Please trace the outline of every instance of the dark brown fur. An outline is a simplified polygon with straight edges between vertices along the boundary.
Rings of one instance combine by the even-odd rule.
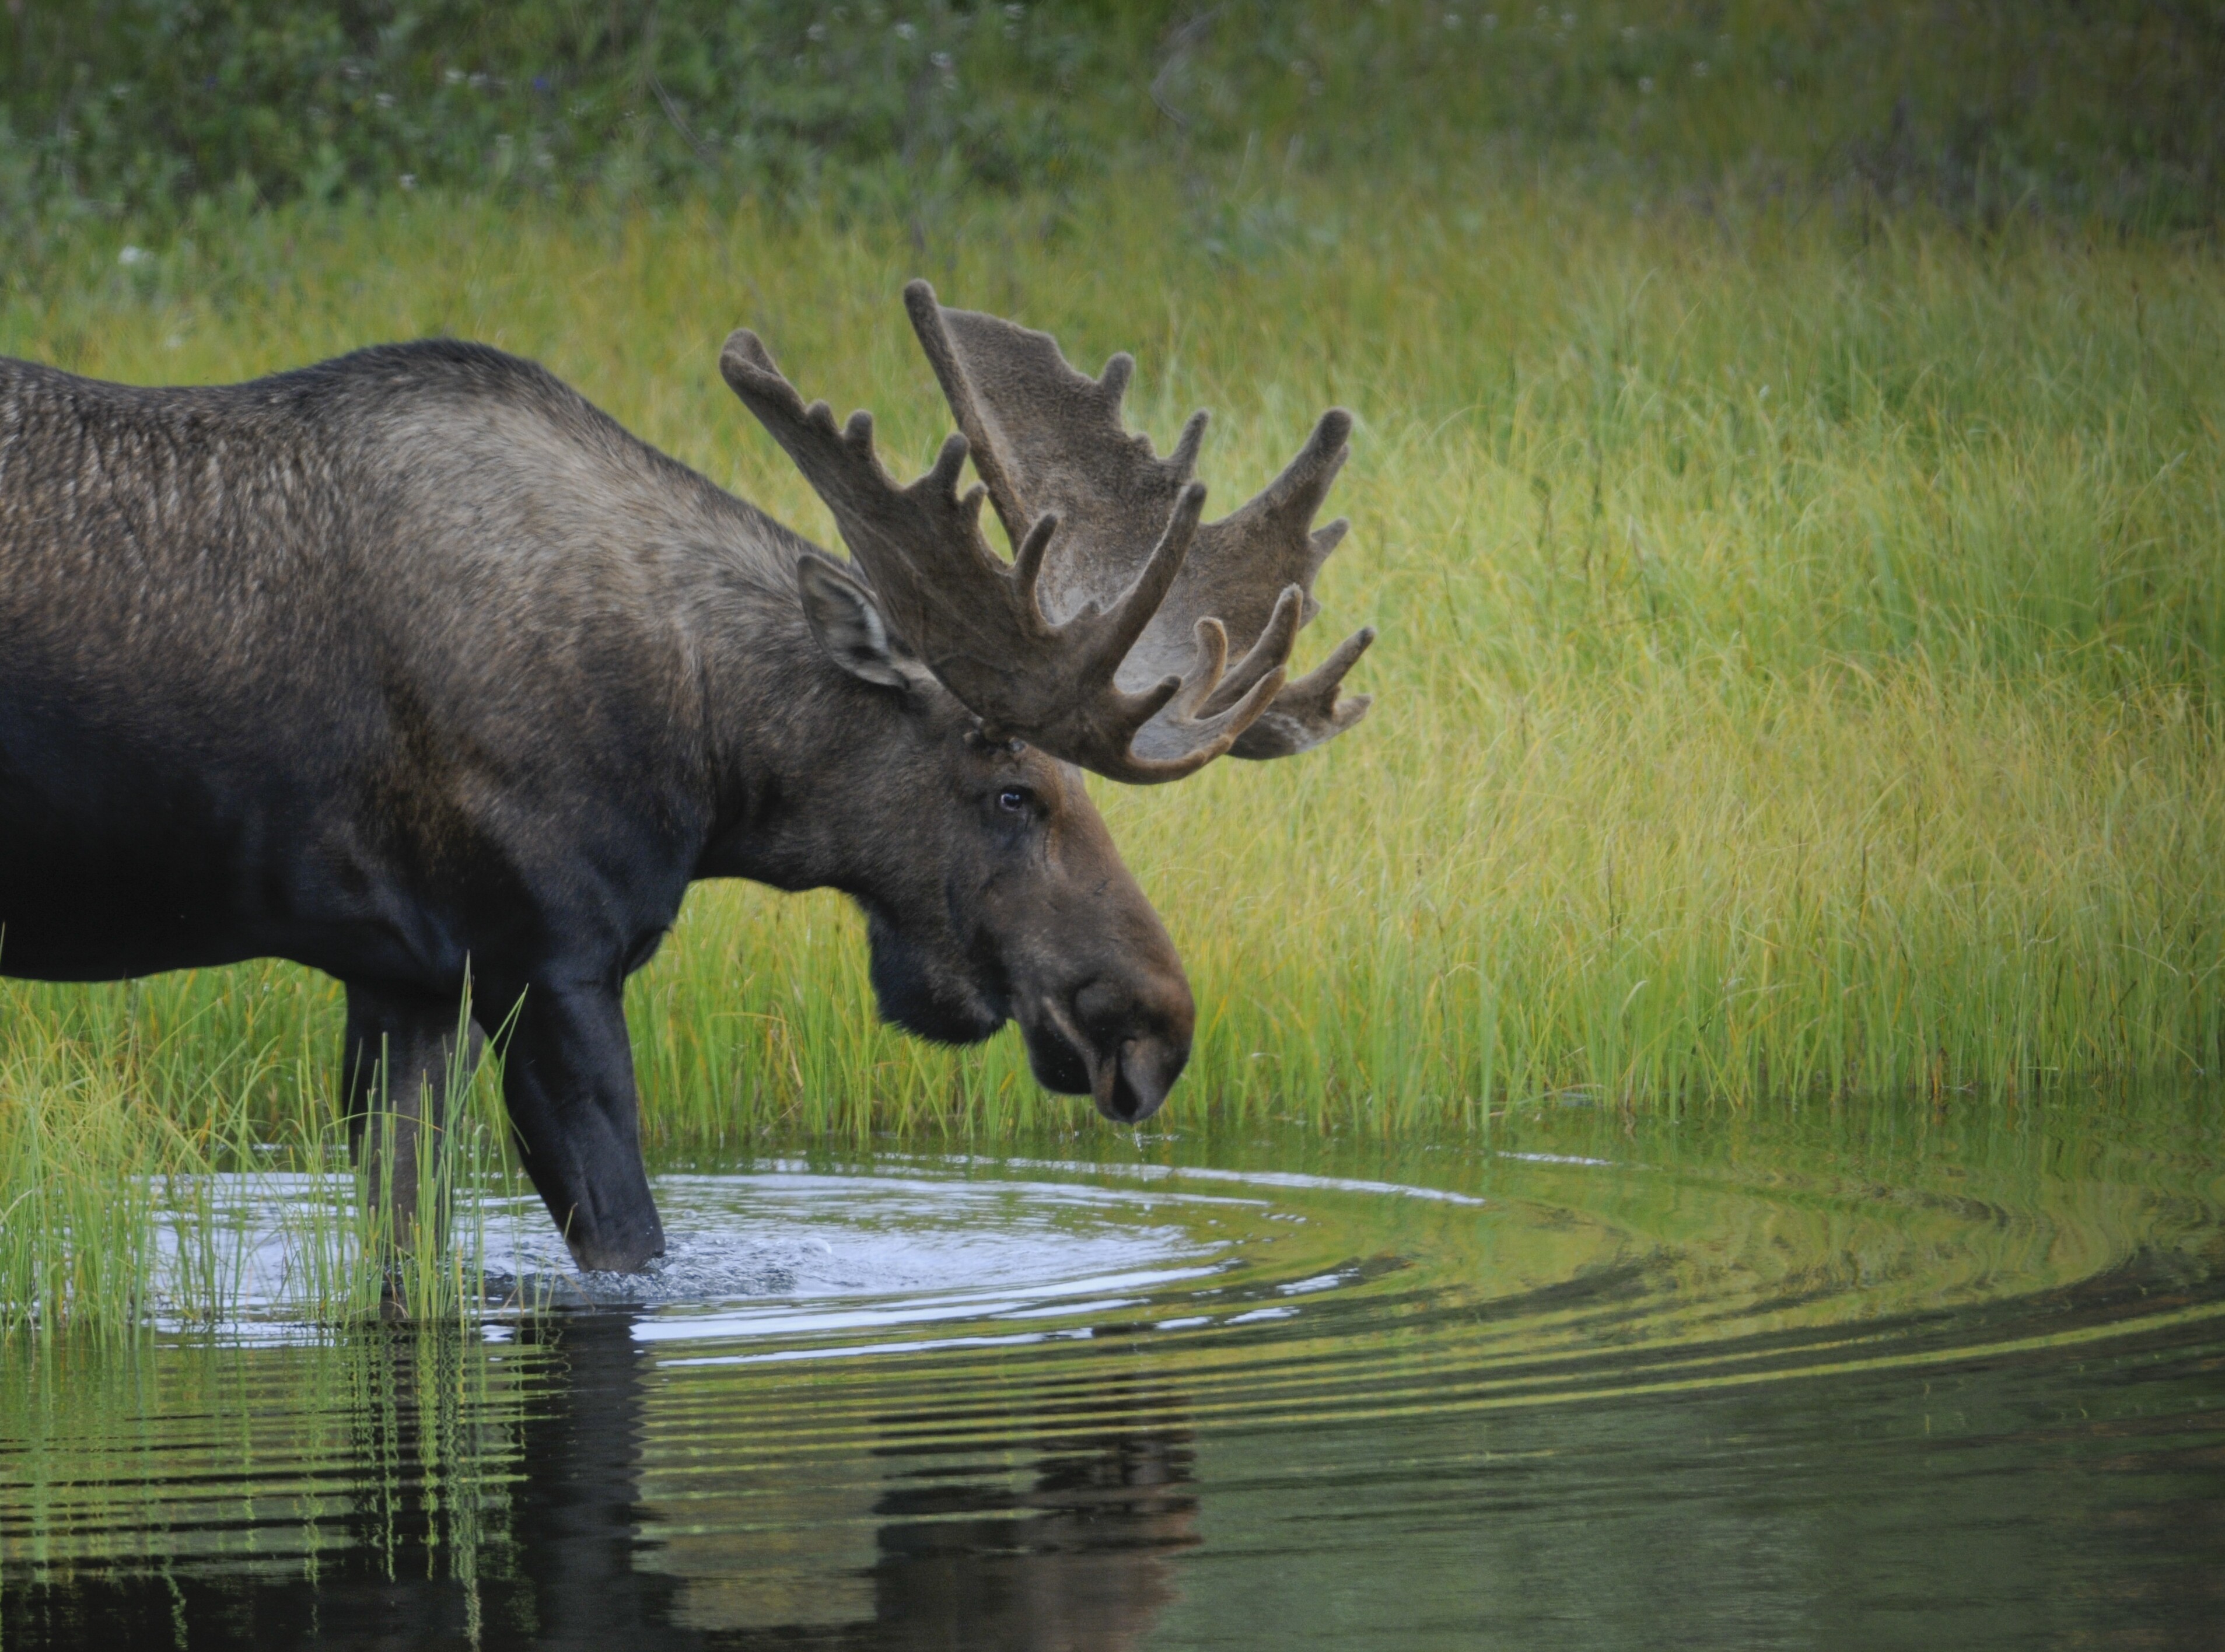
[[[477,345],[438,342],[379,348],[238,387],[136,389],[0,359],[0,969],[48,979],[98,979],[279,955],[332,972],[349,985],[348,1105],[358,1117],[430,1079],[453,1032],[468,968],[487,1025],[517,1010],[504,1082],[526,1164],[584,1266],[637,1267],[662,1247],[639,1156],[618,990],[669,928],[691,879],[724,875],[850,892],[872,916],[877,985],[891,1017],[935,1038],[978,1039],[1017,1013],[1043,1078],[1129,1118],[1155,1109],[1187,1056],[1193,1010],[1177,958],[1069,767],[979,737],[973,717],[929,679],[884,687],[835,663],[797,599],[797,562],[822,554],[774,521],[635,439],[539,367]]]

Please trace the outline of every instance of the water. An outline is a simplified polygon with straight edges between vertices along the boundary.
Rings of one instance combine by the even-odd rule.
[[[570,1280],[531,1211],[497,1199],[485,1209],[496,1287],[575,1304],[445,1329],[318,1329],[288,1309],[279,1207],[317,1186],[243,1180],[240,1317],[212,1332],[170,1327],[132,1349],[0,1352],[0,1646],[396,1644],[1093,1649],[1240,1647],[2209,1647],[2225,1641],[2225,1108],[2215,1093],[2008,1107],[1966,1100],[1653,1121],[1551,1105],[1497,1122],[1490,1137],[1407,1144],[1081,1135],[1003,1155],[777,1155],[659,1182],[674,1253],[648,1278]]]

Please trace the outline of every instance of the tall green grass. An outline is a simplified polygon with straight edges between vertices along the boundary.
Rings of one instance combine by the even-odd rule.
[[[1323,182],[1255,158],[1200,195],[1171,172],[1124,174],[1079,207],[1044,199],[978,202],[922,228],[727,206],[577,216],[422,197],[354,211],[259,215],[119,264],[117,237],[79,237],[0,303],[0,351],[138,382],[235,379],[377,340],[446,330],[539,357],[639,433],[832,545],[823,510],[717,380],[716,343],[738,321],[760,327],[807,393],[878,410],[888,448],[922,464],[948,425],[894,298],[905,276],[1055,332],[1079,363],[1136,351],[1132,417],[1165,442],[1193,405],[1217,409],[1203,470],[1225,509],[1268,478],[1330,402],[1357,411],[1354,456],[1331,504],[1355,524],[1320,587],[1327,612],[1303,655],[1363,621],[1384,634],[1357,677],[1379,700],[1367,723],[1322,753],[1266,766],[1227,762],[1174,788],[1097,788],[1117,837],[1186,954],[1202,1010],[1193,1067],[1166,1115],[1176,1129],[1479,1127],[1512,1103],[1572,1092],[1631,1108],[1897,1090],[2013,1092],[2218,1066],[2225,945],[2225,277],[2212,250],[2013,221],[1982,234],[1914,208],[1889,216],[1734,201],[1671,207],[1565,174]],[[335,990],[286,965],[260,965],[117,987],[9,987],[0,1010],[0,1210],[29,1197],[56,1214],[0,1223],[0,1301],[127,1301],[124,1288],[49,1282],[75,1268],[139,1277],[140,1252],[83,1255],[67,1201],[109,1189],[118,1235],[156,1175],[256,1141],[330,1146],[340,1018]],[[859,925],[838,899],[704,887],[630,999],[650,1141],[664,1154],[706,1153],[767,1132],[1014,1134],[1082,1117],[1035,1089],[1013,1036],[958,1054],[910,1043],[875,1025]]]
[[[0,1339],[23,1329],[111,1334],[149,1321],[190,1332],[255,1314],[453,1322],[479,1310],[484,1292],[485,1209],[472,1195],[511,1177],[502,1151],[497,1074],[449,1074],[446,1129],[409,1164],[418,1210],[439,1209],[460,1193],[461,1220],[396,1224],[390,1165],[350,1166],[345,1125],[333,1104],[328,1050],[310,1060],[300,1041],[316,1020],[301,1013],[278,1040],[258,1035],[259,1017],[226,1016],[233,995],[187,977],[54,1004],[53,991],[0,980]]]

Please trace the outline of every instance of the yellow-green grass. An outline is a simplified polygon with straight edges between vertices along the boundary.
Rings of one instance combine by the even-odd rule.
[[[1355,675],[1377,710],[1328,750],[1268,766],[1226,762],[1181,787],[1097,794],[1188,960],[1201,1010],[1196,1054],[1167,1117],[1183,1130],[1293,1118],[1328,1129],[1483,1128],[1512,1102],[1575,1089],[1629,1106],[1968,1086],[2000,1092],[2214,1067],[2225,1041],[2225,717],[2217,701],[2225,613],[2225,276],[2213,251],[2013,225],[1986,236],[1911,215],[1648,209],[1573,180],[1247,185],[1209,206],[1245,250],[1208,256],[1177,180],[1118,178],[1087,202],[1009,201],[898,229],[770,216],[740,205],[603,218],[416,198],[345,213],[262,217],[120,266],[116,243],[79,240],[0,308],[0,351],[136,382],[235,379],[380,340],[447,330],[540,358],[641,434],[831,544],[825,513],[717,378],[713,358],[729,326],[757,325],[806,393],[877,409],[890,450],[922,464],[948,425],[895,298],[907,275],[1056,332],[1079,363],[1136,351],[1132,417],[1164,443],[1194,405],[1217,411],[1202,471],[1226,509],[1265,481],[1331,402],[1359,415],[1352,461],[1331,503],[1354,527],[1324,576],[1307,659],[1363,621],[1383,636]],[[702,887],[631,998],[649,1138],[665,1154],[702,1154],[771,1132],[1010,1134],[1081,1120],[1080,1104],[1037,1092],[1013,1035],[954,1054],[875,1025],[860,926],[840,900]],[[336,1140],[337,991],[286,965],[253,965],[123,987],[10,986],[0,998],[0,1210],[45,1185],[98,1190],[269,1141],[321,1153]],[[0,1243],[0,1304],[39,1297],[65,1249]],[[128,1191],[106,1205],[118,1232],[141,1218]]]
[[[486,1239],[483,1206],[468,1200],[462,1220],[390,1231],[390,1198],[377,1197],[350,1167],[326,1077],[330,1054],[257,1037],[257,1020],[210,1015],[228,1003],[223,983],[181,976],[143,993],[91,994],[58,1015],[23,983],[0,982],[0,1331],[80,1326],[111,1333],[149,1322],[190,1331],[266,1308],[353,1319],[385,1313],[436,1322],[478,1309]],[[419,1205],[430,1209],[456,1182],[478,1188],[503,1173],[495,1073],[455,1089],[454,1126],[420,1166]],[[174,1007],[192,1019],[168,1022]]]

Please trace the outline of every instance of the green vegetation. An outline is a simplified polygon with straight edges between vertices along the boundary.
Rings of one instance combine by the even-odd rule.
[[[1873,192],[1888,199],[1930,199],[1982,217],[2032,209],[2097,215],[2126,225],[2207,227],[2225,199],[2225,10],[2214,0],[1635,0],[1533,6],[1501,0],[1129,0],[961,5],[941,0],[548,0],[493,7],[466,0],[92,0],[73,7],[12,4],[0,24],[0,211],[38,224],[86,217],[171,219],[212,205],[353,199],[412,187],[618,203],[745,192],[789,206],[929,218],[983,190],[1064,199],[1138,163],[1199,164],[1256,149],[1322,167],[1457,171],[1486,145],[1503,169],[1569,164],[1656,191]]]
[[[427,159],[414,192],[377,187],[413,149],[346,149],[328,186],[238,125],[232,150],[79,113],[46,149],[69,78],[13,64],[14,200],[29,250],[0,278],[0,351],[140,382],[240,378],[378,339],[449,331],[541,358],[635,430],[831,544],[825,513],[717,379],[716,344],[738,321],[759,326],[807,393],[877,409],[890,447],[923,463],[948,423],[895,301],[904,277],[1055,331],[1079,362],[1137,352],[1131,415],[1164,443],[1194,405],[1217,410],[1203,471],[1224,508],[1260,484],[1332,401],[1359,413],[1354,458],[1330,506],[1353,519],[1303,655],[1366,620],[1385,636],[1358,675],[1377,711],[1326,752],[1267,767],[1227,763],[1176,788],[1099,791],[1117,836],[1186,954],[1202,1010],[1196,1058],[1168,1118],[1189,1133],[1290,1119],[1341,1132],[1472,1127],[1548,1094],[1638,1109],[1918,1089],[1939,1098],[2214,1069],[2225,1056],[2225,282],[2214,250],[2220,37],[2196,9],[1755,6],[1500,16],[1478,7],[1224,9],[1198,31],[1072,11],[922,12],[913,38],[859,6],[898,67],[954,29],[961,73],[1010,92],[948,107],[1048,145],[998,174],[955,136],[797,127],[792,162],[675,160],[671,133],[739,133],[668,60],[603,50],[586,22],[566,73],[589,104],[649,60],[676,115],[602,114],[535,180]],[[198,1233],[183,1174],[267,1159],[322,1167],[336,1149],[337,991],[287,965],[262,965],[117,986],[0,991],[0,1320],[129,1318],[162,1270],[151,1233]],[[771,1136],[1013,1137],[1083,1117],[1033,1086],[1016,1037],[953,1055],[874,1025],[860,927],[838,899],[707,886],[631,999],[650,1137],[667,1156],[713,1154]],[[533,107],[517,79],[549,35],[432,8],[380,71],[396,89],[498,71],[488,119]],[[333,1217],[334,1300],[367,1288]],[[886,88],[858,59],[839,75],[859,100]],[[126,139],[187,169],[129,172]],[[661,53],[695,13],[669,6]]]
[[[149,1320],[187,1329],[231,1318],[258,1302],[321,1303],[338,1318],[361,1319],[400,1308],[408,1318],[449,1322],[479,1306],[485,1250],[485,1213],[473,1200],[451,1230],[419,1223],[400,1236],[389,1231],[390,1199],[375,1198],[351,1164],[330,1087],[331,1052],[257,1035],[257,1005],[221,1034],[168,1021],[170,1006],[145,998],[172,982],[92,993],[52,1014],[53,992],[0,981],[0,1331],[81,1322],[110,1332]],[[443,1150],[416,1167],[419,1208],[432,1208],[454,1184],[479,1189],[504,1176],[498,1073],[451,1087],[458,1127],[439,1138]],[[278,1011],[305,1035],[331,1034],[296,1002]],[[244,982],[212,981],[230,1008]],[[242,1241],[252,1230],[276,1250],[269,1255]],[[314,987],[299,974],[285,987]]]

